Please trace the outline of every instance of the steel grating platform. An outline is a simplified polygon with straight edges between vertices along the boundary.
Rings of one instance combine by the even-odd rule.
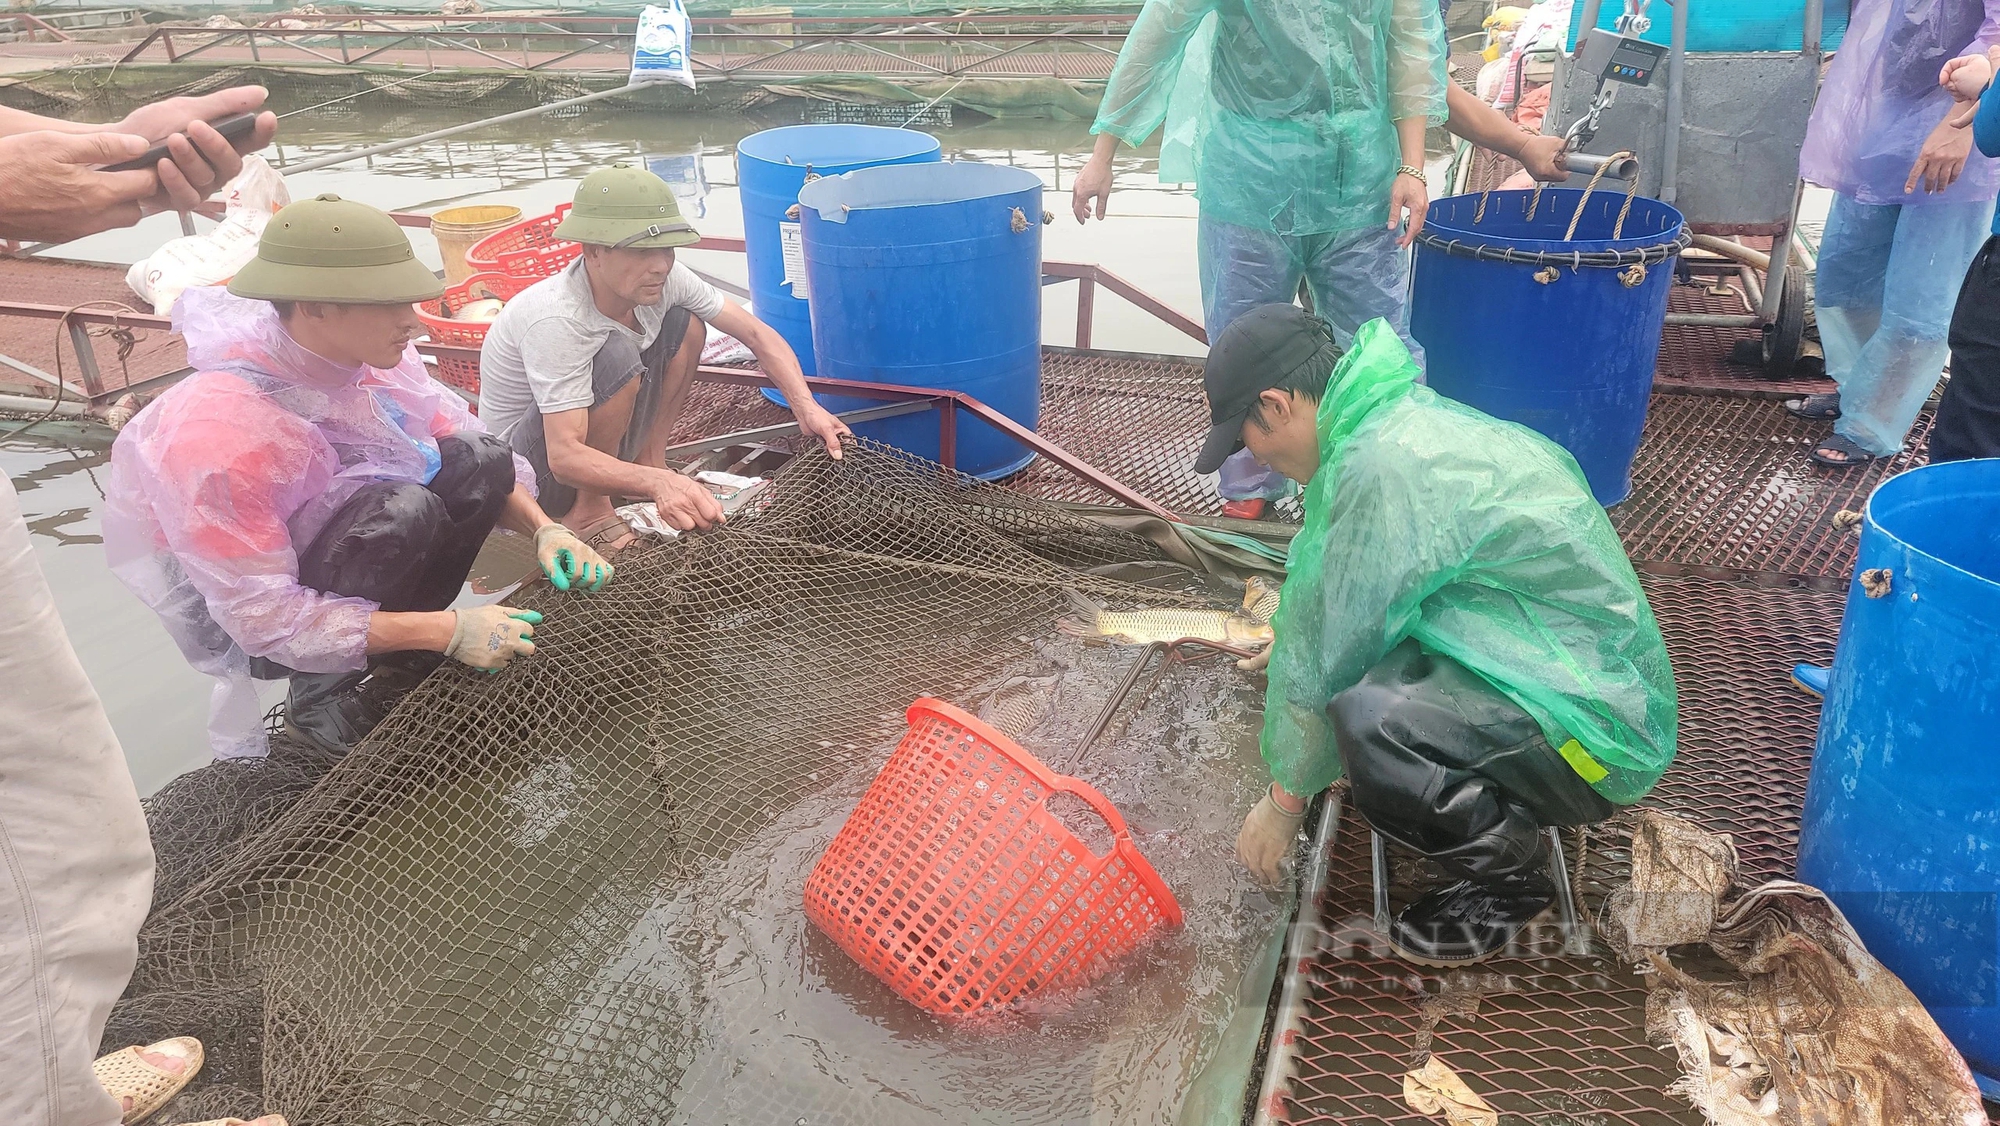
[[[1831,423],[1794,418],[1778,401],[1689,394],[1654,395],[1628,500],[1609,511],[1632,557],[1637,564],[1802,576],[1843,589],[1854,560],[1855,536],[1832,526],[1833,515],[1843,509],[1858,510],[1884,478],[1924,463],[1932,414],[1921,414],[1901,454],[1861,467],[1835,470],[1810,463],[1806,454],[1831,432]]]
[[[1310,961],[1303,1033],[1293,1041],[1292,1080],[1278,1120],[1296,1123],[1430,1123],[1434,1119],[1411,1112],[1402,1099],[1402,1074],[1421,1062],[1421,1040],[1504,1115],[1539,1124],[1700,1124],[1704,1119],[1668,1088],[1679,1076],[1671,1051],[1649,1044],[1644,1030],[1646,984],[1607,956],[1565,957],[1554,933],[1541,935],[1516,955],[1452,972],[1417,967],[1393,958],[1372,938],[1368,833],[1351,809],[1339,829],[1322,917],[1331,921],[1326,952]],[[1676,763],[1644,805],[1667,809],[1734,836],[1747,882],[1789,876],[1795,855],[1798,818],[1817,720],[1817,703],[1788,682],[1792,661],[1830,659],[1843,595],[1705,578],[1642,576],[1667,640],[1680,686],[1682,735]],[[1624,872],[1626,834],[1615,824],[1596,828],[1581,849],[1571,834],[1572,864],[1581,862],[1583,907],[1593,911]],[[1392,904],[1405,902],[1417,864],[1398,863]]]

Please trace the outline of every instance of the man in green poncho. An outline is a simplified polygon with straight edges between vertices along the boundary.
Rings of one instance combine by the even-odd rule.
[[[1316,306],[1345,342],[1364,322],[1383,317],[1401,333],[1406,323],[1407,246],[1423,222],[1428,197],[1423,161],[1425,128],[1447,121],[1445,44],[1436,0],[1148,0],[1120,51],[1093,126],[1097,147],[1074,183],[1074,210],[1080,222],[1093,207],[1101,220],[1112,184],[1111,158],[1120,140],[1136,147],[1165,123],[1161,177],[1196,182],[1200,205],[1198,244],[1205,323],[1211,341],[1248,308],[1293,298],[1303,278]],[[1219,488],[1226,501],[1254,502],[1231,512],[1254,516],[1264,498],[1283,495],[1284,483],[1241,456],[1221,469]]]
[[[1568,453],[1526,427],[1493,419],[1413,383],[1417,366],[1388,324],[1364,324],[1344,353],[1327,325],[1294,306],[1273,304],[1247,312],[1224,332],[1206,362],[1205,385],[1213,425],[1196,467],[1208,472],[1240,449],[1305,487],[1303,525],[1294,543],[1271,649],[1262,752],[1275,781],[1244,823],[1238,856],[1262,880],[1273,882],[1296,837],[1308,797],[1347,774],[1354,806],[1383,838],[1435,859],[1449,878],[1402,911],[1387,937],[1399,954],[1431,965],[1473,962],[1499,952],[1552,901],[1542,827],[1593,824],[1646,794],[1673,758],[1678,720],[1674,681],[1660,632],[1617,537]]]

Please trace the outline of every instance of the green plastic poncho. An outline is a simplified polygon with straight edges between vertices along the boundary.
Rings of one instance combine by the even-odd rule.
[[[1321,466],[1304,494],[1304,512],[1275,624],[1261,750],[1277,782],[1294,795],[1318,793],[1343,773],[1325,707],[1407,636],[1429,651],[1451,657],[1498,688],[1537,720],[1551,744],[1606,800],[1627,805],[1646,794],[1674,756],[1677,729],[1677,691],[1660,631],[1621,544],[1570,454],[1526,427],[1494,419],[1413,383],[1418,369],[1391,327],[1379,319],[1364,325],[1334,371],[1317,413]]]
[[[1394,120],[1421,116],[1434,125],[1445,121],[1446,57],[1437,0],[1148,0],[1120,52],[1091,132],[1110,133],[1136,147],[1167,121],[1161,164],[1161,180],[1196,183],[1202,213],[1227,223],[1292,235],[1334,233],[1385,224],[1388,193],[1401,157]]]

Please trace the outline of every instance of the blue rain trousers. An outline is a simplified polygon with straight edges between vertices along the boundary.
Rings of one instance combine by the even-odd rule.
[[[1224,222],[1202,215],[1198,225],[1198,257],[1207,334],[1212,343],[1235,318],[1260,305],[1293,302],[1302,278],[1309,289],[1316,313],[1330,324],[1339,343],[1345,348],[1361,325],[1379,317],[1390,322],[1421,368],[1424,353],[1408,332],[1409,255],[1395,244],[1396,233],[1383,225],[1332,234],[1288,235]],[[1292,483],[1243,450],[1232,456],[1220,469],[1218,489],[1224,500],[1278,499],[1290,494]]]
[[[1958,289],[1976,252],[1988,236],[1994,210],[1993,200],[1892,205],[1866,205],[1845,194],[1836,194],[1827,222],[1817,266],[1815,301],[1828,375],[1839,384],[1842,414],[1834,430],[1874,455],[1887,456],[1898,452],[1912,423],[1937,384],[1949,352],[1948,331]]]

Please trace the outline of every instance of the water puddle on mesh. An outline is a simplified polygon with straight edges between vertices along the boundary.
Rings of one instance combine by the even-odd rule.
[[[1270,985],[1268,955],[1290,904],[1255,887],[1234,860],[1234,838],[1267,775],[1255,749],[1259,698],[1248,679],[1220,660],[1169,670],[1143,701],[1137,692],[1074,773],[1103,792],[1130,823],[1136,844],[1175,892],[1187,922],[1079,993],[964,1019],[936,1019],[900,999],[851,960],[805,919],[801,898],[806,877],[892,748],[884,744],[848,770],[824,771],[823,785],[725,858],[707,863],[653,905],[599,980],[642,977],[690,998],[689,1030],[674,1122],[752,1126],[919,1124],[1155,1124],[1176,1122],[1193,1086],[1240,1094],[1245,1060],[1217,1061],[1224,1033],[1245,991],[1260,1004]],[[953,701],[973,711],[1010,677],[1031,676],[1054,696],[1018,741],[1048,763],[1064,764],[1138,650],[1097,648],[1062,639],[1035,643],[1032,659]]]

